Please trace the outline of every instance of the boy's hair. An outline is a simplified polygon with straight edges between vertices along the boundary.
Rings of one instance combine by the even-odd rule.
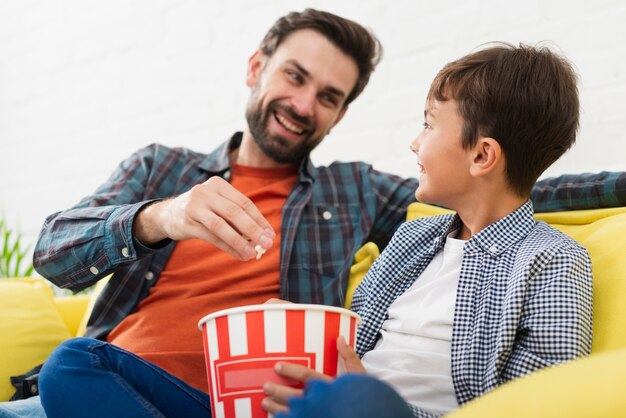
[[[495,138],[502,147],[506,163],[506,177],[514,192],[527,197],[540,174],[574,144],[579,123],[579,103],[576,74],[569,61],[544,47],[535,47],[522,44],[518,47],[504,43],[498,43],[493,46],[469,54],[444,66],[431,84],[428,99],[442,101],[452,99],[457,101],[459,112],[464,121],[462,137],[463,147],[467,149],[475,145],[479,136]]]
[[[355,22],[327,12],[308,8],[301,12],[292,12],[278,19],[269,30],[261,43],[260,48],[267,57],[271,56],[288,35],[296,31],[304,29],[312,29],[325,37],[343,52],[356,62],[359,74],[356,84],[346,99],[344,107],[357,98],[368,83],[371,74],[382,57],[382,47],[379,41],[372,32]]]

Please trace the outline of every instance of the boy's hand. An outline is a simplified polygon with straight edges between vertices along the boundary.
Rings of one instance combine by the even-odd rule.
[[[337,340],[337,347],[340,358],[342,359],[346,368],[346,373],[367,373],[360,359],[355,351],[352,347],[348,345],[344,338],[340,336]]]
[[[268,397],[262,400],[263,409],[271,413],[284,412],[288,411],[288,399],[292,397],[301,397],[303,394],[303,390],[294,388],[274,382],[266,382],[264,386],[264,392]],[[275,367],[276,373],[283,377],[300,382],[306,383],[311,380],[319,380],[332,381],[332,378],[304,366],[285,362],[278,362]],[[337,338],[337,347],[340,358],[344,361],[345,366],[348,373],[365,373],[365,370],[358,356],[352,347],[348,345],[343,337]]]
[[[265,410],[273,414],[280,412],[284,412],[288,411],[287,403],[289,398],[294,397],[301,397],[303,394],[303,390],[272,382],[266,382],[263,387],[263,391],[268,397],[262,400],[262,405]],[[304,383],[306,384],[309,380],[321,380],[332,381],[330,377],[304,366],[285,362],[278,362],[275,366],[275,372],[281,376],[289,379]]]

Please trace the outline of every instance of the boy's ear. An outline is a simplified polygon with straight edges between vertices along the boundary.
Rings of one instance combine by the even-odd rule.
[[[267,57],[260,48],[252,54],[248,61],[246,80],[246,85],[251,88],[256,86],[258,82],[263,68],[267,60]]]
[[[470,173],[475,176],[483,176],[493,172],[500,167],[504,167],[504,157],[501,146],[495,139],[488,137],[480,137],[472,150],[472,160],[470,168]]]

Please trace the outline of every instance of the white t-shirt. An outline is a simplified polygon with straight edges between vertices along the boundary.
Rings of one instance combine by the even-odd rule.
[[[380,337],[377,342],[375,348],[364,355],[362,361],[367,372],[386,382],[396,389],[407,401],[433,413],[442,414],[450,411],[458,407],[451,376],[451,349],[452,327],[456,295],[465,241],[451,238],[456,232],[447,237],[445,246],[433,259],[420,276],[407,291],[395,300],[388,310],[388,318],[383,324]]]

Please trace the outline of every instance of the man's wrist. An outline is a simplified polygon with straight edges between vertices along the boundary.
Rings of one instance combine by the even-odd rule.
[[[159,221],[159,216],[167,202],[168,201],[158,200],[149,203],[141,208],[137,213],[133,221],[133,228],[132,233],[134,238],[144,245],[151,246],[168,238],[167,234],[163,230]]]

